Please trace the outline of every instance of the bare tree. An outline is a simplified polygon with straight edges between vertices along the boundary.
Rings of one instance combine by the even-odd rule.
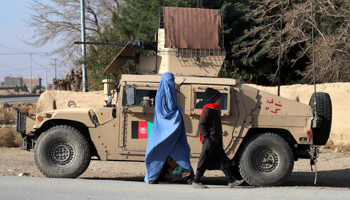
[[[350,56],[349,58],[350,50],[350,16],[349,3],[345,0],[332,1],[330,0],[319,0],[316,9],[315,17],[322,22],[318,24],[324,25],[317,28],[319,37],[315,40],[315,63],[316,75],[315,79],[317,83],[332,82],[350,82]],[[311,63],[302,74],[306,81],[311,82],[313,81],[313,66]]]
[[[348,55],[350,52],[349,42],[350,38],[350,16],[348,0],[308,0],[302,1],[288,0],[284,0],[283,19],[282,46],[281,50],[282,60],[282,66],[287,66],[292,67],[302,58],[308,57],[312,61],[312,40],[311,31],[312,23],[314,22],[316,62],[318,81],[319,82],[350,81],[349,70],[344,71],[350,67],[350,59]],[[277,60],[280,55],[280,44],[281,0],[253,0],[249,2],[252,4],[249,18],[254,19],[257,24],[254,28],[247,30],[246,35],[253,39],[243,42],[238,49],[234,52],[234,56],[248,58],[260,51],[265,51],[268,57]],[[311,82],[313,76],[312,71],[312,62],[304,72],[300,72],[306,81]],[[289,52],[299,49],[294,58],[291,59]],[[270,79],[276,79],[277,71],[271,74]],[[311,1],[313,4],[313,9],[314,16],[311,17]]]
[[[27,43],[36,46],[42,46],[51,41],[58,40],[61,45],[56,48],[52,54],[57,54],[61,56],[61,64],[68,64],[70,65],[80,58],[81,49],[79,45],[74,45],[74,41],[81,41],[81,27],[80,0],[52,0],[46,1],[34,0],[29,3],[28,8],[35,12],[26,20],[27,24],[35,29],[35,31],[33,35]],[[122,0],[85,0],[85,7],[86,39],[88,40],[102,32],[104,27],[108,27],[112,26],[112,18],[113,12],[118,13],[121,8]]]

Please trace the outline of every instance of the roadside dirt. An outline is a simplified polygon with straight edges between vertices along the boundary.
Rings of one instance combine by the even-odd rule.
[[[281,185],[281,187],[321,188],[344,189],[350,189],[350,152],[339,149],[332,150],[330,149],[323,149],[316,165],[317,167],[317,181],[314,185],[315,172],[311,170],[309,160],[300,160],[295,163],[294,169],[292,174],[286,182]],[[100,179],[138,181],[142,181],[145,174],[145,167],[143,162],[121,162],[117,161],[113,162],[100,161],[92,160],[87,170],[78,178],[87,179]],[[0,176],[17,176],[23,173],[28,173],[28,176],[37,177],[44,177],[37,168],[34,162],[33,155],[33,150],[29,151],[22,150],[19,148],[6,148],[2,147],[0,150]],[[207,171],[202,181],[204,184],[215,185],[226,185],[226,181],[222,172],[220,171]],[[191,164],[195,170],[196,168],[196,163]],[[184,181],[180,181],[180,183],[185,183]]]

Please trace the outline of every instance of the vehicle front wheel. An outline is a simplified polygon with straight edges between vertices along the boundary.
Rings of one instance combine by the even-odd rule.
[[[258,186],[267,186],[278,185],[285,181],[290,175],[293,169],[294,163],[294,158],[293,153],[288,143],[284,139],[277,135],[272,133],[263,133],[265,134],[260,134],[252,138],[243,146],[243,150],[239,157],[239,170],[242,177],[248,184]]]
[[[36,165],[43,175],[47,177],[54,178],[75,178],[85,172],[90,163],[91,155],[89,144],[85,136],[84,136],[76,129],[72,127],[63,125],[59,125],[51,128],[45,132],[40,135],[34,149],[34,158]]]

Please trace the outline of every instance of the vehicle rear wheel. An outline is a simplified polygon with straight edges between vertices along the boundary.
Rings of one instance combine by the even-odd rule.
[[[239,157],[239,170],[242,177],[248,184],[258,186],[267,186],[278,185],[285,181],[290,175],[293,169],[294,163],[294,157],[291,149],[288,143],[284,139],[277,135],[272,133],[263,133],[265,134],[260,134],[252,138],[244,145],[243,150]]]
[[[86,138],[79,131],[72,127],[63,125],[59,125],[51,128],[45,132],[40,135],[34,149],[34,159],[37,166],[41,173],[47,177],[54,178],[75,178],[82,174],[86,170],[90,163],[91,155],[89,144]]]
[[[332,106],[330,97],[328,93],[319,92],[315,92],[310,99],[309,105],[311,106],[314,111],[315,107],[316,109],[317,114],[320,119],[320,123],[318,127],[317,128],[313,128],[313,144],[316,145],[325,145],[327,142],[330,135],[331,126],[332,120]]]

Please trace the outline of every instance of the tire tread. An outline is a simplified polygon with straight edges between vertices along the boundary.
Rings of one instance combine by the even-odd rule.
[[[37,144],[34,149],[34,160],[36,165],[41,173],[45,176],[51,178],[75,178],[79,176],[86,171],[90,163],[90,158],[91,154],[89,144],[85,136],[82,134],[76,129],[70,126],[66,125],[59,125],[52,127],[46,131],[41,134],[38,139]],[[67,173],[60,174],[54,173],[53,174],[51,170],[46,169],[45,163],[41,162],[41,160],[39,157],[39,149],[41,145],[41,141],[48,137],[49,137],[57,132],[62,131],[60,130],[65,130],[71,134],[75,137],[76,137],[79,142],[79,143],[83,145],[84,156],[82,164],[74,171]]]

